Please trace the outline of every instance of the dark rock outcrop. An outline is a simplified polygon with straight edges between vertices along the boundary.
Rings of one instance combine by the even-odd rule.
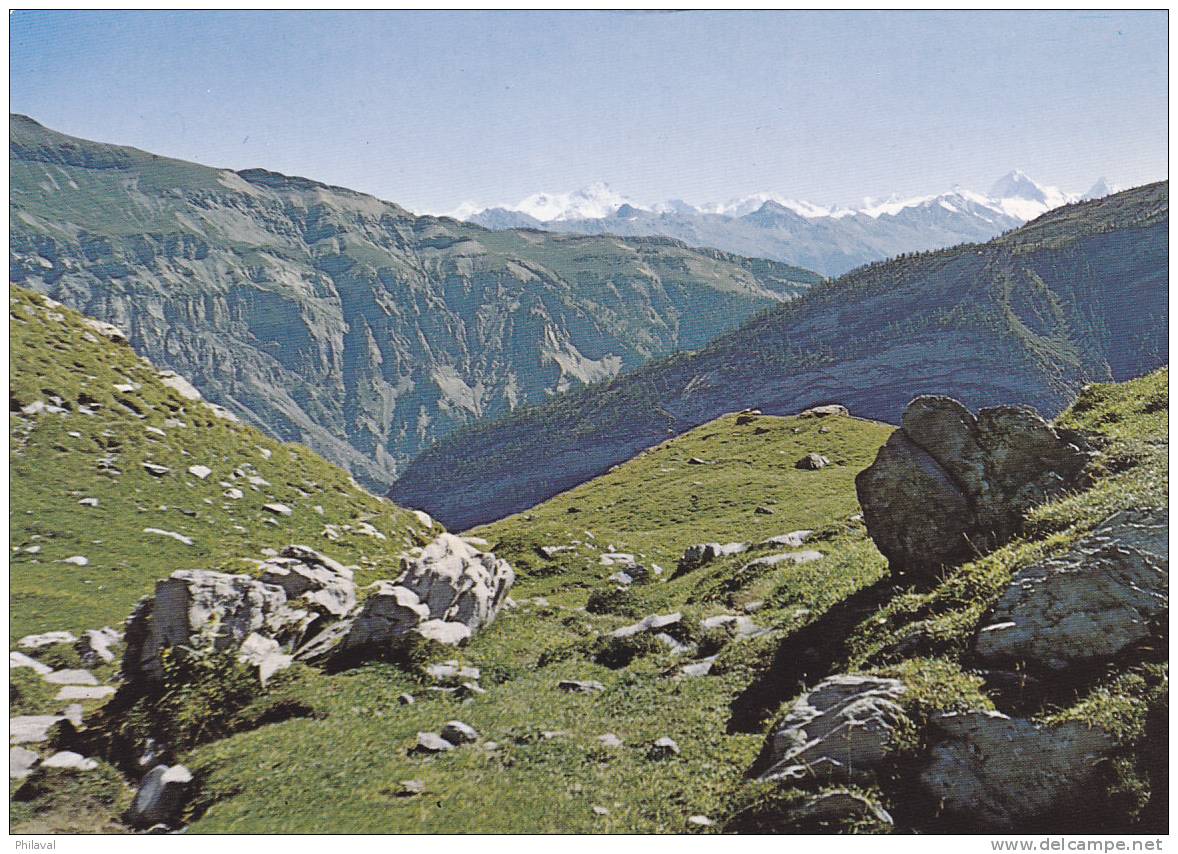
[[[944,566],[956,565],[1005,543],[1021,529],[1028,509],[1081,484],[1089,454],[1079,446],[1083,440],[1057,430],[1029,407],[1000,406],[981,410],[976,418],[958,401],[942,396],[921,396],[912,401],[904,413],[901,429],[891,436],[872,465],[857,476],[856,486],[867,530],[896,573],[924,581],[935,580]]]

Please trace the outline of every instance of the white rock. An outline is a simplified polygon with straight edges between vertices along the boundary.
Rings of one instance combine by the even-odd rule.
[[[214,649],[238,649],[251,633],[260,632],[277,639],[300,634],[308,619],[308,612],[288,607],[282,589],[243,575],[234,575],[206,570],[180,570],[156,584],[154,597],[142,601],[128,622],[127,649],[123,662],[124,678],[130,681],[157,682],[162,674],[159,656],[166,647],[199,645],[202,635],[215,629]]]
[[[429,610],[412,590],[386,580],[377,582],[369,587],[369,593],[360,611],[354,619],[343,643],[343,648],[347,650],[373,646],[385,646],[393,639],[406,635],[429,617]]]
[[[181,376],[170,370],[164,370],[158,372],[157,376],[162,384],[175,391],[182,397],[187,400],[195,401],[201,399],[201,394],[188,380]]]
[[[473,743],[478,740],[479,736],[476,730],[469,725],[461,721],[451,720],[445,724],[440,733],[441,737],[445,739],[456,746],[469,743]]]
[[[420,752],[437,753],[448,751],[453,749],[455,745],[437,734],[430,732],[419,732],[417,738],[416,750]]]
[[[10,780],[23,779],[27,777],[41,760],[38,754],[25,748],[15,746],[10,748]]]
[[[759,545],[764,547],[773,546],[792,548],[800,548],[813,533],[811,530],[798,530],[786,534],[773,537],[759,543]]]
[[[166,475],[170,472],[170,468],[154,463],[146,462],[141,465],[148,473],[156,477],[162,477]]]
[[[433,527],[434,522],[431,516],[423,511],[419,510],[411,510],[413,514],[422,525],[428,529]]]
[[[48,731],[57,721],[65,720],[64,716],[46,715],[36,716],[18,716],[10,719],[10,744],[20,744],[45,741],[48,737]]]
[[[87,771],[96,769],[98,765],[97,760],[84,757],[80,754],[70,751],[62,751],[52,755],[41,763],[43,767],[50,768],[67,769]]]
[[[105,627],[98,630],[87,630],[77,644],[77,648],[85,661],[90,664],[105,663],[111,662],[116,658],[112,648],[120,643],[122,639],[122,633],[110,627]]]
[[[98,700],[103,699],[114,694],[115,688],[108,686],[65,685],[61,688],[55,697],[56,701]]]
[[[89,559],[81,555],[76,555],[58,561],[58,562],[82,567],[89,565]]]
[[[29,668],[39,675],[46,675],[54,671],[51,667],[24,654],[13,650],[10,654],[10,669]]]
[[[156,436],[162,437],[166,437],[166,433],[163,429],[153,426],[145,426],[145,432],[149,433]]]
[[[38,649],[63,643],[70,644],[77,642],[78,638],[73,633],[66,631],[53,631],[40,634],[25,636],[18,641],[18,646],[24,649]]]
[[[652,758],[660,759],[680,755],[681,750],[678,744],[672,738],[663,736],[657,739],[653,744],[649,752]]]
[[[509,564],[490,553],[480,552],[457,536],[443,533],[422,550],[419,558],[405,560],[405,570],[396,583],[415,592],[422,603],[429,607],[429,619],[461,623],[473,632],[493,620],[514,581],[514,572]]]
[[[70,685],[98,686],[98,681],[92,673],[83,669],[63,669],[54,671],[43,676],[45,681],[52,684]]]
[[[289,667],[293,661],[293,657],[283,653],[278,642],[271,638],[265,637],[255,632],[248,635],[242,643],[238,653],[238,659],[257,668],[259,680],[264,686],[273,674]]]
[[[598,737],[597,741],[603,746],[609,748],[619,748],[623,746],[623,740],[613,733],[606,733]]]
[[[223,492],[223,496],[232,500],[240,500],[245,494],[240,489],[233,487],[227,489]]]
[[[471,635],[471,629],[463,623],[438,620],[427,620],[418,625],[413,631],[425,638],[444,645],[457,646],[468,640]]]
[[[263,505],[263,510],[264,509],[271,513],[285,517],[291,516],[293,512],[289,506],[281,503],[267,503]]]
[[[91,507],[95,507],[99,506],[99,499],[92,497],[88,497],[80,500],[77,503],[82,506]]]
[[[152,527],[148,527],[142,530],[144,533],[162,536],[171,538],[185,545],[191,546],[195,543],[192,539],[184,535],[174,532]]]
[[[661,629],[679,623],[683,617],[680,611],[665,615],[651,615],[634,624],[614,630],[610,635],[615,638],[625,638],[645,632]]]
[[[207,408],[217,417],[235,423],[239,423],[240,419],[236,415],[220,405],[206,401],[202,404]]]
[[[211,468],[203,465],[195,465],[188,467],[187,472],[193,476],[203,480],[208,478],[212,472]]]

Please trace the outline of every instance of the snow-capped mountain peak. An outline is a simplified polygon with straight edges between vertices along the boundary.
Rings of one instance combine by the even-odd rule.
[[[569,193],[537,193],[522,200],[510,209],[526,214],[542,222],[577,219],[597,219],[610,216],[624,204],[635,208],[640,207],[630,199],[612,190],[607,183],[599,182]]]
[[[1122,188],[1109,182],[1106,178],[1102,176],[1094,184],[1080,199],[1085,201],[1102,198],[1117,192]]]

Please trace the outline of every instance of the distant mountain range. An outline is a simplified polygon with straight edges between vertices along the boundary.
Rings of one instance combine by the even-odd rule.
[[[466,203],[450,216],[494,229],[532,228],[565,233],[673,237],[693,246],[708,246],[745,255],[784,261],[835,276],[860,265],[909,252],[942,248],[964,242],[983,242],[1066,203],[1106,196],[1116,190],[1103,177],[1083,196],[1038,184],[1021,171],[1013,171],[998,180],[987,195],[959,188],[937,195],[870,201],[858,209],[825,206],[765,192],[723,203],[695,206],[677,199],[644,207],[600,183],[572,193],[537,193],[515,204],[482,208]]]
[[[1132,379],[1168,362],[1168,183],[1163,182],[1059,208],[992,242],[908,256],[862,268],[752,320],[696,353],[650,364],[634,372],[448,437],[413,461],[389,493],[397,502],[427,510],[452,528],[463,528],[518,512],[601,473],[641,451],[728,412],[756,406],[769,414],[791,414],[817,404],[842,403],[857,415],[896,423],[907,401],[919,394],[951,394],[971,408],[1001,404],[1030,404],[1051,417],[1087,382]]]
[[[302,441],[375,488],[388,488],[400,466],[432,441],[477,418],[492,418],[582,383],[601,380],[677,350],[698,348],[750,316],[798,295],[822,280],[817,274],[772,261],[752,260],[656,237],[630,239],[495,231],[446,219],[414,215],[400,207],[350,190],[258,169],[232,172],[63,135],[20,115],[10,118],[10,279],[126,330],[137,351],[187,377],[206,395],[280,439]]]

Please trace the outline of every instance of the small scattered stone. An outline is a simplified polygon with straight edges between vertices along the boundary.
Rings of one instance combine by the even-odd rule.
[[[40,675],[46,675],[53,672],[53,668],[26,655],[13,650],[10,654],[10,669],[29,668]]]
[[[425,783],[417,779],[400,781],[401,791],[397,794],[402,797],[406,797],[415,796],[423,793],[426,789]]]
[[[598,742],[603,746],[609,748],[619,748],[623,746],[623,740],[615,734],[611,733],[606,733],[598,737]]]
[[[191,538],[176,532],[169,531],[153,527],[148,527],[143,530],[144,533],[168,537],[188,546],[192,546],[194,542]]]
[[[772,509],[765,506],[759,506],[755,508],[754,513],[760,515],[774,515],[775,511]]]
[[[22,637],[18,642],[18,646],[24,649],[38,649],[59,644],[77,642],[78,638],[69,631],[53,631]]]
[[[144,469],[150,474],[156,477],[162,477],[170,473],[170,468],[157,464],[146,462],[142,464]]]
[[[63,669],[44,675],[45,681],[52,684],[96,686],[100,683],[89,670],[77,669]]]
[[[677,743],[669,737],[664,736],[656,740],[650,748],[649,753],[650,758],[655,759],[663,759],[680,755],[681,750]]]
[[[89,559],[81,555],[76,555],[63,559],[57,562],[83,567],[89,565]]]
[[[19,744],[47,741],[49,729],[59,721],[67,719],[62,716],[46,715],[37,715],[33,716],[18,716],[10,719],[10,744]]]
[[[169,825],[176,820],[187,798],[193,778],[188,769],[182,765],[169,766],[157,764],[143,779],[128,814],[131,823],[141,827],[162,824]]]
[[[611,813],[608,808],[601,806],[595,805],[591,808],[594,814],[600,816],[607,816]]]
[[[438,734],[430,732],[419,732],[417,738],[417,743],[415,749],[419,752],[434,753],[438,753],[452,750],[455,745]]]
[[[233,487],[227,489],[223,492],[223,496],[232,500],[240,500],[245,494],[240,489]]]
[[[579,680],[563,680],[558,683],[558,688],[564,691],[572,693],[592,693],[604,691],[605,687],[602,683],[590,680],[583,681]]]
[[[202,465],[195,465],[188,467],[187,472],[197,478],[203,480],[207,479],[211,475],[212,471],[209,467]]]
[[[811,452],[802,457],[795,465],[796,468],[807,470],[819,470],[830,465],[830,460],[824,456],[817,453]]]
[[[10,748],[10,780],[22,779],[28,776],[40,761],[38,754],[25,748],[15,746]]]
[[[446,723],[440,733],[441,737],[452,744],[456,746],[477,741],[479,737],[477,731],[469,725],[461,721],[453,720]]]
[[[115,688],[108,686],[96,686],[66,685],[61,688],[54,699],[58,701],[69,700],[99,700],[115,694]]]
[[[293,512],[289,506],[281,503],[268,503],[263,505],[263,509],[273,514],[285,517],[291,516]]]
[[[715,824],[713,820],[703,815],[693,815],[688,818],[688,824],[699,827],[709,827]]]
[[[99,499],[92,497],[88,497],[82,499],[77,502],[80,506],[93,507],[99,506]]]
[[[62,751],[54,754],[42,762],[42,767],[89,771],[97,768],[99,764],[96,760],[84,757],[80,754],[72,751]]]
[[[416,702],[415,697],[411,694],[407,693],[403,693],[398,696],[398,702],[402,705],[411,705]]]

